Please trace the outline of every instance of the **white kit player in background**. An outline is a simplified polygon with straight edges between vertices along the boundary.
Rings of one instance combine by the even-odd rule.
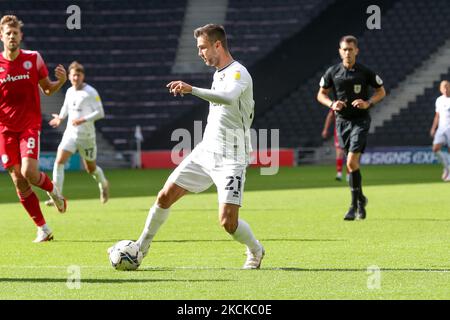
[[[100,202],[107,203],[109,196],[109,183],[106,179],[103,171],[96,163],[97,148],[96,143],[96,137],[94,121],[104,118],[104,112],[100,97],[96,89],[84,82],[85,74],[84,67],[79,63],[74,60],[69,67],[69,77],[72,87],[67,90],[64,103],[59,115],[53,113],[53,119],[48,123],[54,128],[58,127],[64,119],[68,116],[67,128],[59,145],[56,159],[54,164],[53,173],[53,179],[60,191],[63,189],[64,177],[64,168],[65,164],[74,153],[79,152],[86,170],[97,182],[100,192]],[[50,206],[54,203],[49,200],[45,203]]]
[[[433,123],[429,134],[434,137],[432,149],[436,156],[443,165],[443,169],[442,180],[449,182],[450,180],[450,161],[449,157],[450,151],[450,81],[445,80],[440,83],[440,91],[442,95],[436,99],[435,110],[436,111]],[[443,145],[447,146],[449,152],[447,155],[441,151]]]
[[[204,60],[205,64],[216,68],[212,89],[204,89],[193,87],[183,81],[172,81],[167,86],[169,90],[174,96],[188,94],[192,94],[210,103],[207,125],[203,136],[204,138],[171,174],[163,188],[158,194],[155,204],[151,207],[144,230],[137,242],[144,256],[148,253],[150,245],[158,229],[168,217],[170,208],[176,201],[189,192],[198,193],[204,191],[214,184],[217,188],[219,208],[219,221],[222,226],[234,239],[247,247],[247,259],[243,267],[245,269],[259,269],[264,253],[264,248],[255,237],[249,225],[238,216],[244,188],[246,168],[249,162],[250,146],[250,126],[253,120],[254,110],[252,79],[246,68],[239,63],[234,61],[228,50],[225,31],[222,26],[209,24],[194,31],[194,35],[197,40],[198,54]]]

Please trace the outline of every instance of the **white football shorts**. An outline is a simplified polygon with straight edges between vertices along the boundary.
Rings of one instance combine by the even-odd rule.
[[[444,145],[446,145],[450,147],[450,127],[442,129],[438,129],[435,134],[433,142],[433,145],[439,144]]]
[[[96,141],[95,137],[91,138],[76,138],[72,136],[68,135],[64,135],[61,142],[58,147],[58,149],[62,149],[70,152],[74,154],[78,151],[82,158],[88,161],[96,161],[97,151]]]
[[[214,184],[215,184],[218,194],[218,202],[231,204],[242,205],[242,196],[244,189],[246,169],[246,164],[238,164],[230,162],[222,155],[204,150],[199,148],[194,148],[191,154],[189,154],[169,176],[168,181],[174,183],[190,192],[197,193],[204,191]]]

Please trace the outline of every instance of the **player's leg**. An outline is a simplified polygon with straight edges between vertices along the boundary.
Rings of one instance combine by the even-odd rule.
[[[34,242],[39,242],[52,240],[53,238],[51,231],[47,225],[42,213],[37,196],[33,191],[27,179],[22,175],[21,170],[20,134],[10,134],[0,133],[0,154],[3,165],[8,172],[13,182],[20,201],[24,208],[34,222],[38,229],[38,235]]]
[[[339,146],[342,146],[343,150],[347,157],[346,166],[348,174],[349,180],[349,185],[350,183],[351,175],[351,171],[349,167],[349,162],[354,163],[350,161],[349,149],[350,150],[352,143],[352,130],[353,126],[352,121],[340,118],[336,118],[336,127],[337,135],[339,142]],[[354,220],[356,217],[356,208],[352,204],[344,216],[344,220]],[[358,164],[359,167],[359,161]],[[351,190],[351,184],[350,187]]]
[[[336,180],[341,182],[342,178],[342,172],[344,157],[344,152],[340,146],[336,128],[336,126],[335,125],[334,134],[334,143],[336,155]]]
[[[358,198],[359,200],[362,196],[362,178],[360,170],[360,162],[361,152],[349,152],[347,159],[347,168],[349,172],[350,177],[349,182],[350,187],[352,190],[352,206],[354,205],[356,207]]]
[[[361,154],[365,149],[367,141],[367,137],[370,126],[370,118],[365,119],[360,119],[353,121],[352,130],[350,137],[350,145],[347,160],[347,168],[349,172],[349,185],[351,192],[351,200],[352,198],[351,206],[344,219],[347,220],[354,220],[357,214],[360,219],[365,219],[366,215],[366,211],[365,208],[368,202],[362,191],[362,177],[360,167],[360,160]]]
[[[449,165],[447,156],[442,152],[442,144],[436,143],[438,144],[433,144],[432,149],[436,157],[443,167],[443,172],[441,177],[443,181],[447,179],[449,175],[449,171],[448,169]]]
[[[107,180],[101,167],[97,165],[95,160],[91,161],[84,159],[83,158],[83,163],[86,170],[88,174],[90,174],[96,182],[97,182],[100,193],[100,200],[103,204],[107,202],[109,198],[109,181]]]
[[[438,132],[437,132],[435,136],[434,142],[437,142],[433,144],[432,149],[436,157],[443,167],[443,171],[442,174],[441,179],[445,181],[450,178],[450,163],[448,158],[447,155],[442,152],[443,141],[441,142],[442,138],[443,140],[443,135]]]
[[[53,174],[52,176],[53,182],[57,187],[60,193],[63,193],[63,189],[65,174],[65,165],[68,160],[69,160],[73,153],[68,151],[61,148],[58,148],[57,155],[54,163],[53,170]],[[53,206],[54,204],[53,200],[51,198],[44,203],[48,206]]]
[[[441,163],[443,167],[442,180],[446,180],[449,176],[450,171],[449,169],[449,165],[450,165],[448,157],[442,152],[442,146],[447,143],[447,136],[445,131],[443,130],[438,129],[435,134],[433,141],[432,150],[434,153],[439,162]]]
[[[13,182],[20,201],[26,211],[34,222],[38,229],[38,237],[34,240],[37,242],[47,241],[52,239],[52,235],[50,230],[47,225],[40,208],[39,201],[26,178],[21,174],[20,138],[20,134],[12,134],[0,133],[0,153],[3,166],[8,172]]]
[[[146,256],[150,247],[152,241],[159,229],[167,219],[169,215],[171,206],[189,191],[171,182],[167,181],[162,190],[159,191],[157,198],[154,204],[150,209],[145,225],[144,229],[136,243],[137,243],[144,257]]]
[[[213,171],[212,177],[217,188],[219,207],[219,220],[222,227],[237,241],[247,247],[247,259],[243,267],[245,269],[255,269],[259,268],[265,252],[263,247],[255,237],[248,223],[239,217],[239,210],[242,204],[242,199],[245,183],[245,175],[246,173],[245,166],[234,166],[229,169]]]
[[[60,213],[65,213],[67,205],[65,198],[62,196],[57,188],[50,179],[46,173],[40,171],[39,166],[39,154],[40,144],[39,137],[40,133],[36,130],[28,130],[20,135],[20,153],[22,158],[21,161],[21,173],[28,181],[31,184],[45,190],[55,203],[56,207]]]
[[[67,207],[66,199],[62,196],[57,187],[50,179],[47,174],[39,170],[39,164],[38,160],[30,158],[22,158],[22,164],[21,173],[31,184],[40,188],[43,190],[47,191],[47,195],[52,199],[55,204],[55,206],[60,213],[64,213],[66,211]]]
[[[212,180],[204,168],[194,160],[198,158],[202,159],[208,156],[202,156],[198,149],[194,149],[189,156],[185,158],[175,170],[171,174],[168,178],[164,186],[160,191],[154,204],[150,209],[143,232],[136,242],[145,257],[150,247],[152,240],[161,226],[168,218],[171,206],[188,192],[198,193],[204,191],[212,185]]]
[[[22,175],[20,166],[21,165],[17,164],[7,169],[15,186],[20,202],[26,211],[37,227],[38,229],[37,238],[32,242],[40,242],[49,241],[53,239],[52,232],[46,223],[45,219],[43,215],[40,207],[39,200],[36,195],[33,191],[27,179]]]
[[[341,181],[342,179],[342,172],[344,161],[344,151],[339,147],[335,147],[336,155],[336,179],[337,181]]]
[[[58,188],[61,193],[63,192],[64,181],[65,175],[65,165],[70,158],[73,154],[72,152],[62,149],[59,148],[57,154],[53,169],[53,180],[56,184]]]
[[[447,167],[447,174],[445,178],[444,177],[444,181],[449,182],[450,182],[450,143],[449,143],[447,151],[447,160],[449,164]]]
[[[77,147],[83,162],[84,167],[88,174],[90,174],[97,183],[100,193],[100,200],[103,204],[107,202],[109,198],[109,182],[106,178],[104,172],[101,167],[97,165],[96,161],[97,149],[95,138],[93,139],[79,139],[77,143]]]
[[[242,219],[239,219],[239,211],[240,205],[227,203],[219,203],[219,220],[221,225],[233,238],[235,240],[247,247],[247,259],[243,267],[245,269],[257,269],[260,267],[265,251],[263,247],[255,237],[248,223]]]

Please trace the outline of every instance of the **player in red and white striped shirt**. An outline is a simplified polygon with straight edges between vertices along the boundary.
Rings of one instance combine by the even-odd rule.
[[[36,186],[46,191],[56,203],[58,211],[62,213],[66,211],[66,201],[46,174],[39,171],[39,152],[41,123],[42,119],[40,105],[39,86],[46,95],[51,95],[59,90],[67,79],[66,72],[63,66],[59,64],[55,71],[56,81],[51,81],[48,76],[48,70],[40,54],[36,51],[21,50],[20,46],[23,35],[21,29],[23,23],[14,15],[4,15],[0,21],[0,30],[1,40],[5,46],[0,59],[0,155],[3,166],[9,173],[14,183],[20,201],[38,228],[37,238],[33,242],[49,241],[53,239],[52,231],[48,227],[41,211],[39,201],[31,186]]]

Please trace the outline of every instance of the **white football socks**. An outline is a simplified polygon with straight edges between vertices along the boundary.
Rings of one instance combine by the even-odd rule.
[[[149,212],[144,229],[140,237],[136,242],[139,246],[141,252],[142,251],[145,257],[147,252],[154,237],[161,226],[167,219],[169,215],[170,208],[166,209],[161,208],[155,204],[150,208]]]
[[[63,164],[58,164],[55,162],[53,169],[53,177],[52,175],[53,180],[57,187],[58,191],[62,194],[63,190],[64,179],[65,171],[64,173],[65,167]]]
[[[38,228],[38,229],[43,231],[46,232],[51,232],[51,231],[47,224],[45,224],[39,227]]]
[[[103,170],[97,164],[96,169],[91,175],[99,184],[99,187],[105,187],[106,185],[106,179]]]
[[[435,153],[439,161],[440,161],[444,168],[445,170],[449,165],[447,155],[440,151],[435,152]]]
[[[261,246],[254,236],[252,231],[249,225],[243,220],[239,219],[238,222],[238,226],[236,230],[232,235],[233,239],[241,243],[246,245],[250,251],[255,252],[259,250]]]

